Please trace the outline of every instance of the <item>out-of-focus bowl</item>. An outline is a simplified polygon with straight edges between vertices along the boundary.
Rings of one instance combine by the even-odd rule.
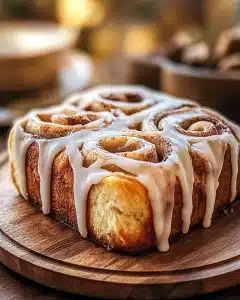
[[[209,106],[221,112],[231,119],[240,124],[239,110],[240,111],[240,71],[230,71],[222,72],[214,69],[189,66],[185,64],[175,62],[163,56],[159,55],[157,57],[147,56],[145,57],[131,58],[129,66],[129,81],[133,84],[142,84],[162,91],[178,97],[191,99],[197,101],[202,105]]]
[[[9,22],[0,22],[0,91],[19,91],[35,89],[43,86],[53,80],[57,73],[62,53],[66,50],[73,46],[76,41],[78,33],[74,30],[69,29],[54,23],[29,21],[11,21]]]
[[[173,62],[168,59],[164,58],[161,61],[161,89],[165,92],[179,97],[192,99],[201,103],[201,105],[209,106],[221,112],[239,124],[240,122],[239,112],[240,108],[240,72],[236,71],[220,72],[221,71],[205,68],[199,68]]]

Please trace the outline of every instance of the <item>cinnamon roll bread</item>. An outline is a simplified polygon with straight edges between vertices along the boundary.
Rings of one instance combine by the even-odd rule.
[[[61,105],[51,108],[32,111],[17,121],[11,131],[9,139],[9,149],[12,180],[19,193],[27,200],[41,209],[45,213],[79,231],[80,235],[88,238],[111,250],[127,252],[140,252],[155,245],[161,251],[168,251],[170,238],[182,232],[186,234],[193,226],[200,224],[207,228],[211,225],[213,216],[219,209],[235,200],[240,191],[239,158],[239,142],[240,132],[238,127],[216,112],[198,105],[194,102],[176,98],[139,86],[103,86],[71,96]]]

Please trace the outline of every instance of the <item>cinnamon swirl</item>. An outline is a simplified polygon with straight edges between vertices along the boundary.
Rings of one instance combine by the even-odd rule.
[[[181,232],[185,234],[195,225],[202,223],[204,227],[209,227],[215,213],[225,205],[235,200],[240,191],[239,158],[239,148],[240,128],[212,110],[198,106],[195,102],[176,98],[139,86],[104,86],[71,96],[62,105],[46,109],[32,111],[17,121],[11,131],[9,139],[9,148],[11,171],[13,182],[20,194],[47,214],[79,231],[81,237],[87,237],[109,249],[127,252],[139,252],[156,245],[160,251],[169,251],[169,238]]]

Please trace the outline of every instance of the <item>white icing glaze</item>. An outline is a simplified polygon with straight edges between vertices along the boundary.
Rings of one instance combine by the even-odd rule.
[[[74,181],[74,197],[77,220],[79,231],[82,236],[85,237],[87,236],[86,215],[86,198],[89,190],[93,184],[99,183],[104,176],[110,175],[110,172],[103,169],[99,170],[100,166],[98,161],[87,168],[83,167],[83,157],[78,148],[73,146],[75,145],[70,143],[67,148],[67,153],[69,157],[69,160],[72,167],[75,180]]]
[[[216,196],[217,189],[219,184],[218,180],[222,169],[226,147],[225,141],[219,139],[214,141],[211,146],[207,141],[202,141],[194,144],[193,147],[199,152],[208,160],[209,166],[209,171],[207,176],[206,197],[206,207],[205,214],[203,222],[203,227],[208,228],[211,224],[212,216],[213,214]]]
[[[187,234],[190,225],[193,207],[192,201],[194,181],[194,172],[190,150],[205,158],[208,164],[206,190],[206,208],[203,226],[208,228],[211,224],[219,178],[224,161],[224,156],[228,145],[231,151],[232,178],[231,183],[231,201],[236,198],[238,168],[239,142],[229,129],[217,135],[203,136],[191,131],[191,135],[186,134],[179,129],[182,123],[193,118],[204,119],[208,111],[213,114],[213,111],[197,107],[177,113],[164,116],[156,125],[155,118],[161,112],[185,106],[197,106],[194,102],[175,98],[137,86],[119,86],[109,87],[105,86],[72,96],[60,106],[42,110],[34,110],[16,122],[13,131],[11,159],[14,163],[17,185],[22,196],[28,199],[25,174],[25,159],[28,148],[34,142],[38,144],[39,152],[38,171],[40,179],[40,192],[42,204],[42,211],[46,214],[51,211],[50,194],[51,171],[54,159],[60,151],[66,150],[73,171],[74,181],[74,198],[79,232],[83,237],[87,237],[86,214],[86,199],[91,186],[100,182],[102,178],[113,173],[103,168],[108,165],[114,165],[122,169],[121,176],[133,176],[146,187],[152,207],[153,215],[153,220],[158,249],[166,252],[169,248],[169,237],[171,230],[176,178],[178,178],[181,186],[183,203],[182,216],[183,223],[182,232]],[[88,113],[95,114],[97,119],[83,126],[78,125],[72,126],[71,132],[63,137],[50,139],[35,137],[31,134],[24,132],[25,125],[29,124],[33,130],[49,129],[59,128],[65,130],[66,126],[62,124],[51,123],[49,116],[59,114],[74,115],[83,115]],[[159,150],[151,143],[141,138],[138,131],[128,129],[129,125],[138,122],[142,122],[142,132],[153,133],[169,140],[172,148],[168,156],[164,161],[156,162],[143,161],[150,157],[149,152],[154,157]],[[139,93],[143,99],[140,103],[128,103],[102,99],[102,93]],[[112,114],[107,112],[94,113],[81,111],[88,106],[92,101],[112,104]],[[111,138],[122,140],[124,135],[126,142],[121,146],[115,147],[113,152],[104,149],[101,144],[104,140],[111,144]],[[140,107],[139,112],[127,116],[122,111],[122,107]],[[83,167],[83,159],[89,153],[95,157],[89,167]],[[227,125],[233,130],[235,135],[239,138],[240,129],[235,125],[226,120]],[[135,142],[138,147],[134,150],[125,153],[126,158],[115,152],[120,152],[127,148],[131,149]],[[143,103],[148,105],[143,111]]]
[[[49,144],[47,140],[39,140],[38,142],[39,152],[38,167],[38,171],[40,179],[40,193],[42,201],[42,210],[44,214],[48,214],[50,211],[51,206],[50,201],[50,190],[51,174],[53,161],[57,154],[61,151],[65,149],[65,145],[60,143],[50,143]]]
[[[24,133],[22,126],[21,127],[20,124],[15,127],[13,137],[12,146],[12,150],[10,154],[11,161],[14,161],[15,167],[14,165],[14,170],[16,178],[17,186],[21,195],[26,199],[28,198],[27,187],[26,187],[25,166],[25,159],[27,151],[29,147],[32,143],[33,141],[31,137],[31,135],[27,134]]]
[[[232,166],[231,195],[231,202],[235,199],[236,195],[238,168],[239,143],[230,131],[224,132],[220,135],[209,136],[205,137],[199,136],[191,136],[179,132],[177,125],[180,124],[186,120],[190,120],[197,117],[203,118],[206,114],[200,107],[189,111],[178,114],[171,115],[165,118],[160,122],[163,129],[163,134],[173,140],[173,145],[178,143],[176,152],[182,148],[185,156],[185,173],[188,179],[184,185],[182,181],[185,175],[180,175],[179,178],[183,192],[183,213],[186,211],[189,217],[192,207],[190,193],[192,193],[193,177],[192,163],[190,156],[187,157],[188,151],[184,150],[184,147],[192,147],[198,150],[199,153],[208,160],[209,166],[209,172],[207,180],[206,195],[206,210],[203,225],[204,227],[208,227],[211,225],[211,221],[214,208],[217,186],[218,188],[218,181],[222,168],[224,160],[224,156],[227,144],[230,146]],[[187,217],[183,215],[183,233],[188,231],[187,227],[184,223],[187,219]],[[147,129],[147,120],[145,124],[145,129]],[[153,126],[151,122],[149,126]],[[184,190],[188,191],[184,194]],[[152,118],[150,115],[150,121]]]

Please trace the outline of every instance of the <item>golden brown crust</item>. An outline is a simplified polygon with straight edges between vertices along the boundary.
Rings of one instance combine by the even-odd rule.
[[[88,197],[88,228],[90,237],[110,250],[111,249],[129,252],[139,252],[149,247],[155,243],[154,231],[153,227],[151,207],[146,190],[137,180],[114,175],[105,178],[98,184],[93,186]]]
[[[127,252],[138,252],[151,246],[155,243],[151,206],[148,197],[146,189],[135,179],[126,177],[119,175],[113,175],[103,179],[99,184],[92,186],[87,199],[87,224],[89,237],[98,243],[109,249],[119,250]],[[51,214],[57,219],[77,230],[77,223],[73,192],[73,174],[68,157],[64,152],[62,152],[55,158],[52,169],[51,190]],[[40,186],[40,179],[38,173],[38,145],[35,143],[29,147],[26,158],[26,176],[29,198],[31,202],[37,206],[41,207]]]

